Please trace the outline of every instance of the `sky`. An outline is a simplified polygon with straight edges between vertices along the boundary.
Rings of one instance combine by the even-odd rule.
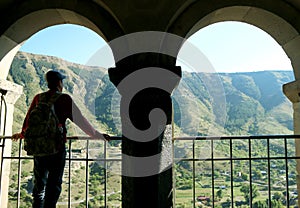
[[[289,59],[283,50],[275,40],[268,34],[262,30],[246,23],[236,22],[223,22],[221,23],[216,23],[201,29],[189,38],[187,42],[199,50],[216,72],[244,72],[274,70],[293,70]],[[82,26],[67,24],[48,27],[40,31],[29,38],[23,45],[20,50],[26,52],[54,56],[58,57],[71,62],[82,64],[90,63],[89,61],[98,50],[106,46],[106,42],[97,34],[91,30]],[[182,65],[183,70],[190,70],[188,66],[179,61],[176,65]],[[108,51],[105,59],[113,59],[111,51]],[[111,67],[108,63],[102,62],[98,65],[102,67]]]

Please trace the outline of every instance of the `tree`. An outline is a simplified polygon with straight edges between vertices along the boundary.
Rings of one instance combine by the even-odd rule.
[[[247,204],[249,204],[250,200],[250,196],[252,200],[260,195],[259,194],[257,187],[255,186],[257,185],[252,185],[252,198],[250,195],[250,185],[248,184],[243,184],[240,190],[243,193]]]
[[[220,200],[223,198],[224,194],[222,190],[223,189],[219,189],[216,194],[216,197]]]
[[[284,207],[280,201],[275,200],[271,200],[271,207],[274,208],[280,208]]]
[[[241,176],[244,181],[248,181],[249,175],[242,172],[241,175]]]
[[[283,194],[279,192],[275,192],[272,198],[273,199],[277,201],[282,201],[280,200],[284,199],[284,195]]]
[[[261,180],[263,176],[261,172],[261,171],[254,169],[253,172],[253,174],[257,180]]]
[[[263,201],[258,201],[253,204],[253,208],[268,208],[268,206],[267,202]]]

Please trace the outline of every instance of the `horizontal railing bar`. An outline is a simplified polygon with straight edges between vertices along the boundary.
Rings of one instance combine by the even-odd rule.
[[[181,159],[179,158],[174,158],[174,161],[212,161],[210,160],[217,161],[227,161],[244,160],[248,160],[246,161],[252,160],[250,161],[255,160],[266,160],[283,159],[281,160],[286,159],[300,159],[300,156],[295,156],[293,157],[279,157],[263,158],[232,158],[208,158],[202,159],[196,158],[198,159],[186,158]]]
[[[182,137],[174,137],[173,140],[228,140],[233,139],[231,140],[246,139],[285,139],[283,138],[290,139],[300,139],[300,135],[257,135],[253,136],[200,136],[192,137],[194,136]],[[87,139],[94,140],[87,136],[70,136],[72,137],[67,137],[67,139],[74,140],[89,140]],[[111,141],[116,140],[122,140],[122,137],[120,136],[111,136],[110,139]]]
[[[196,136],[178,137],[174,137],[173,140],[228,140],[233,139],[231,140],[242,139],[285,139],[283,138],[290,139],[300,139],[300,135],[256,135],[252,136]],[[87,136],[68,136],[67,139],[70,140],[88,140],[99,141],[95,139],[91,139],[91,137]],[[110,139],[111,141],[118,140],[122,140],[122,137],[120,136],[111,136]],[[0,136],[0,139],[11,139],[11,136]]]
[[[192,137],[194,136],[182,137],[176,137],[172,139],[175,140],[228,140],[233,139],[231,140],[244,139],[285,139],[283,138],[290,139],[299,139],[300,137],[300,135],[256,135],[254,136],[206,136],[200,136]]]
[[[91,137],[87,136],[68,136],[67,139],[70,140],[83,140],[98,141],[103,141],[100,139],[91,139]],[[122,137],[116,136],[111,136],[110,139],[111,141],[118,140],[122,140]]]
[[[226,161],[245,160],[269,160],[280,159],[278,160],[287,159],[300,159],[300,155],[299,157],[289,157],[285,158],[285,157],[265,158],[231,158],[233,159],[227,158],[218,158],[210,159],[212,158],[200,159],[194,159],[188,158],[186,159],[174,158],[175,161],[212,161],[210,160],[219,161]],[[118,162],[123,160],[121,159],[90,159],[72,158],[66,158],[66,160],[81,161],[92,161],[90,162],[97,161],[101,161]],[[21,160],[29,159],[33,159],[33,157],[3,157],[3,159],[23,159]]]
[[[92,161],[90,162],[97,161],[106,161],[115,162],[122,161],[122,159],[89,159],[75,158],[66,158],[66,160],[82,161]]]
[[[117,161],[122,161],[122,159],[92,159],[88,158],[90,159],[78,158],[71,158],[67,157],[66,160],[83,161],[92,161],[90,162],[97,161],[111,161],[109,162],[113,161],[114,163],[114,161],[119,162]],[[5,156],[7,157],[3,157],[3,159],[23,159],[21,160],[29,159],[33,159],[33,157],[19,157],[15,156],[13,157],[9,157]]]
[[[87,140],[98,141],[102,141],[104,140],[98,139],[92,139],[91,137],[87,136],[68,136],[67,139],[70,140]],[[121,140],[122,138],[123,137],[115,136],[111,136],[110,139],[111,141],[116,140]],[[12,136],[0,136],[0,139],[11,139]]]

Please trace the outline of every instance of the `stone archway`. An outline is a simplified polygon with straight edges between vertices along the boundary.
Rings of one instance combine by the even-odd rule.
[[[17,19],[4,31],[0,37],[0,43],[1,47],[0,54],[0,88],[9,91],[5,96],[7,107],[5,135],[11,135],[12,133],[14,105],[17,100],[22,93],[22,87],[6,80],[14,57],[21,47],[24,42],[34,34],[45,28],[56,25],[70,23],[83,26],[92,30],[107,41],[117,36],[116,34],[120,35],[123,33],[115,20],[115,24],[112,17],[108,16],[107,12],[94,14],[94,19],[89,16],[93,14],[92,12],[86,16],[77,11],[65,9],[53,9],[43,9],[32,12],[21,17],[17,17]],[[5,162],[1,168],[0,199],[0,203],[3,207],[7,206],[8,195],[10,167],[10,163]],[[11,152],[11,140],[6,140],[3,156],[10,156]],[[0,130],[1,135],[5,133]],[[4,118],[4,113],[2,114]]]
[[[299,36],[300,26],[299,18],[300,14],[299,10],[300,6],[296,0],[279,0],[275,2],[272,0],[263,0],[259,1],[247,0],[214,0],[190,1],[166,0],[162,1],[152,0],[147,2],[138,0],[110,1],[90,0],[67,0],[63,1],[59,0],[46,1],[30,0],[18,1],[6,0],[1,3],[0,8],[2,12],[0,15],[0,43],[1,47],[0,54],[0,79],[6,79],[6,78],[12,58],[22,43],[34,33],[46,27],[57,24],[71,23],[81,25],[89,28],[101,35],[105,40],[110,41],[118,37],[135,32],[148,31],[161,31],[178,35],[187,38],[199,29],[212,23],[229,20],[233,20],[245,22],[256,26],[262,29],[271,35],[284,49],[287,54],[290,58],[294,69],[296,80],[300,79],[300,73],[298,69],[300,66],[300,49],[300,40]],[[285,92],[290,99],[294,104],[295,116],[294,114],[295,133],[300,132],[300,111],[300,100],[298,94],[300,90],[300,85],[297,81],[287,86]],[[127,69],[139,63],[140,57],[137,56],[132,58],[129,62],[124,64],[124,69]],[[154,201],[160,203],[158,197],[147,193],[142,196],[147,198],[149,202]],[[165,61],[169,69],[175,71],[174,66],[176,60],[171,59],[171,61]],[[121,68],[115,74],[122,75],[125,71]],[[167,176],[166,180],[170,185],[172,181],[171,176]],[[134,195],[128,197],[128,201],[135,201]],[[152,65],[151,61],[142,66]],[[137,183],[134,184],[140,188],[144,188]],[[161,196],[164,199],[168,192]],[[165,82],[171,82],[167,78]],[[176,46],[176,50],[181,49]],[[134,191],[138,193],[138,189]]]
[[[235,21],[247,23],[257,27],[269,34],[282,48],[290,59],[293,69],[295,80],[294,82],[288,83],[283,85],[283,91],[284,93],[292,103],[294,112],[293,116],[294,122],[294,134],[299,135],[300,133],[300,69],[300,37],[298,24],[292,24],[288,22],[288,18],[284,19],[279,15],[261,8],[249,6],[229,6],[231,7],[226,7],[215,10],[209,13],[205,16],[194,22],[194,25],[190,25],[191,27],[184,32],[186,39],[202,28],[215,23],[227,21]],[[298,159],[296,168],[297,172],[297,190],[300,191],[300,162]],[[295,139],[295,144],[296,156],[300,156],[300,141]],[[180,27],[180,31],[175,29],[174,33],[179,33],[183,31]],[[298,206],[300,206],[300,202],[298,200]],[[295,16],[299,16],[299,14],[294,14]],[[184,20],[176,20],[180,22]],[[169,27],[173,29],[175,27]]]

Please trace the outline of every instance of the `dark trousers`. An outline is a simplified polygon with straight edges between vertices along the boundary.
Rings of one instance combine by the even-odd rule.
[[[66,149],[56,154],[52,155],[39,157],[37,156],[34,157],[34,177],[33,198],[33,208],[55,208],[61,192],[61,188],[63,175],[64,171],[66,156]]]

